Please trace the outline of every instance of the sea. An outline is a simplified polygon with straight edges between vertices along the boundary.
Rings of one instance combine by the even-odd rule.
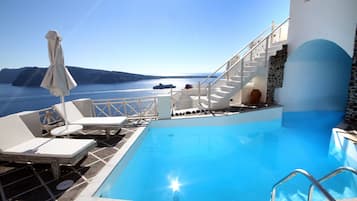
[[[66,101],[83,98],[100,99],[128,98],[154,96],[165,94],[170,94],[170,89],[158,89],[154,90],[152,87],[160,83],[165,84],[172,84],[176,86],[175,90],[179,90],[184,88],[186,84],[198,85],[196,84],[204,79],[200,78],[166,78],[164,79],[154,79],[120,83],[114,84],[102,84],[80,85],[70,91],[70,95],[65,97]],[[51,107],[51,106],[60,102],[60,98],[54,96],[46,89],[39,87],[17,87],[10,84],[0,84],[0,116],[4,116],[18,112],[25,111],[31,111]]]

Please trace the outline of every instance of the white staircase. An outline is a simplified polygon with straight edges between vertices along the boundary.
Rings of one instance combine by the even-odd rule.
[[[286,44],[287,39],[288,19],[283,22],[283,23],[276,27],[273,26],[266,30],[255,39],[252,41],[245,47],[204,80],[198,84],[198,93],[191,97],[193,103],[193,107],[212,110],[225,108],[229,107],[230,99],[244,88],[244,86],[251,81],[254,77],[259,76],[267,77],[269,57],[276,54],[278,50],[282,49],[282,45]],[[216,78],[211,78],[218,74],[221,74]]]

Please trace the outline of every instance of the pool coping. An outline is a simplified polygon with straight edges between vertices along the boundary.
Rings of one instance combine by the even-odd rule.
[[[142,135],[147,128],[151,125],[155,126],[156,122],[165,122],[166,124],[171,121],[172,122],[179,122],[191,121],[195,119],[214,118],[223,118],[221,117],[232,118],[236,121],[238,121],[234,123],[243,123],[272,120],[277,118],[282,119],[283,107],[276,107],[272,108],[269,108],[252,111],[241,113],[230,114],[219,116],[205,116],[201,118],[197,118],[193,117],[189,118],[177,119],[159,120],[150,122],[149,126],[145,127],[141,127],[136,130],[134,134],[130,137],[122,147],[100,171],[84,190],[74,199],[77,201],[130,201],[128,200],[120,199],[116,199],[96,197],[95,194],[120,161],[124,158],[129,151]],[[251,113],[262,113],[266,115],[260,116],[262,115],[256,116],[256,120],[251,118],[255,115]],[[272,116],[265,116],[272,110]],[[201,126],[196,124],[195,126]],[[219,125],[213,125],[216,126],[221,126]],[[207,122],[204,123],[207,125]]]
[[[145,127],[139,127],[135,132],[127,141],[122,147],[100,171],[85,189],[77,196],[75,200],[78,201],[127,201],[129,200],[118,199],[114,199],[95,197],[94,195],[96,192],[100,187],[108,176],[113,170],[120,161],[121,161],[132,146],[137,140],[144,132],[143,131],[147,128]]]

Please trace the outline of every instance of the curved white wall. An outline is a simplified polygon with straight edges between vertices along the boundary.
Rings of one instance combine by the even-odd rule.
[[[316,39],[303,44],[290,54],[285,65],[283,88],[275,91],[275,99],[283,106],[285,111],[302,111],[325,110],[331,110],[344,111],[347,100],[348,87],[350,76],[352,61],[351,57],[340,47],[337,44],[327,40],[320,39]]]
[[[289,53],[293,52],[298,47],[307,41],[320,38],[332,41],[342,47],[352,58],[353,54],[353,46],[355,31],[357,23],[357,0],[290,0],[290,20],[288,38]]]
[[[357,0],[290,0],[290,19],[288,37],[288,59],[285,65],[283,87],[275,90],[275,100],[284,106],[284,111],[325,110],[344,110],[346,102],[347,90],[353,52],[355,30],[357,25]],[[305,44],[318,39],[323,39],[327,43],[312,43],[300,49]],[[327,41],[333,42],[330,45]],[[327,48],[335,46],[329,49]]]

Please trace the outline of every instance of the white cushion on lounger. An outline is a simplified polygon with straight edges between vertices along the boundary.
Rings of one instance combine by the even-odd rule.
[[[20,116],[16,114],[11,115],[0,118],[0,151],[2,151],[22,143],[35,138],[35,137],[24,123],[20,117]]]
[[[67,119],[70,124],[73,122],[81,119],[84,118],[84,117],[77,107],[75,106],[73,102],[69,101],[70,102],[65,102],[65,108],[67,116]],[[55,110],[59,113],[62,118],[64,118],[65,114],[64,116],[63,104],[61,103],[59,104],[54,105]]]
[[[40,119],[38,113],[31,113],[31,117],[19,117],[30,113],[19,113],[0,118],[0,159],[12,162],[21,162],[44,163],[50,163],[54,176],[58,179],[60,174],[59,165],[74,165],[80,161],[88,152],[92,148],[97,144],[94,140],[86,139],[63,139],[35,137],[32,132],[33,131],[41,132],[42,131],[35,128],[29,129],[29,127],[36,126],[40,126]]]
[[[65,102],[65,107],[67,115],[67,119],[70,125],[71,124],[79,124],[85,126],[104,126],[102,127],[109,126],[121,126],[127,119],[127,117],[122,117],[124,116],[118,117],[84,117],[79,110],[74,104],[72,101],[68,101],[70,102]],[[63,104],[57,104],[55,105],[54,106],[55,110],[60,114],[63,119],[64,117]]]
[[[29,140],[13,147],[12,147],[2,151],[6,154],[23,155],[31,155],[47,157],[71,158],[83,151],[88,147],[95,144],[95,141],[88,139],[74,139],[52,138],[35,138],[30,140]]]
[[[79,124],[85,126],[96,126],[100,125],[105,126],[113,126],[122,124],[128,119],[125,117],[85,117],[76,121],[71,122],[71,124]]]

